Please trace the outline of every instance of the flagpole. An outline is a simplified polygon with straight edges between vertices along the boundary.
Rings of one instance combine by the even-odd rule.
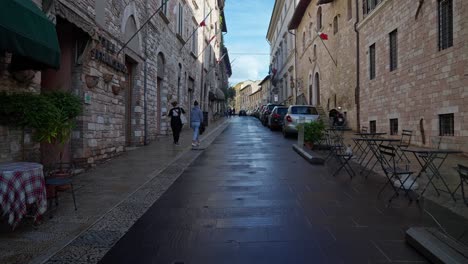
[[[166,5],[169,0],[165,0],[165,1],[147,20],[132,36],[122,47],[117,53],[118,56],[120,53],[133,39],[141,30],[160,10]]]
[[[332,56],[328,48],[323,40],[320,36],[319,34],[319,37],[321,41],[326,49],[329,55],[333,62],[334,62],[335,66],[337,66],[337,63]]]
[[[180,49],[180,51],[184,48],[186,43],[192,38],[196,31],[199,31],[197,30],[201,27],[201,23],[204,23],[205,21],[211,13],[213,9],[211,9],[207,16],[206,16],[198,26],[192,33],[189,38],[188,38]]]
[[[207,44],[206,46],[202,51],[197,57],[197,59],[203,54],[207,47],[208,48],[210,46],[209,43],[211,43],[211,42],[216,36],[217,35],[213,35],[213,36],[208,42],[208,46]]]

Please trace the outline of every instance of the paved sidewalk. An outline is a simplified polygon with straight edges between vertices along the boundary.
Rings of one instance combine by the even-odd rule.
[[[42,224],[35,228],[27,221],[12,231],[6,225],[0,226],[0,263],[4,264],[13,263],[43,263],[52,257],[50,263],[77,263],[78,258],[86,258],[88,262],[94,257],[99,258],[99,247],[91,252],[84,247],[76,247],[72,242],[77,238],[81,238],[88,233],[91,227],[106,231],[97,235],[91,232],[94,241],[104,241],[113,244],[127,231],[121,226],[131,226],[138,218],[172,183],[201,151],[191,151],[191,129],[187,127],[182,132],[180,142],[182,146],[175,146],[172,142],[172,136],[163,136],[148,146],[135,148],[87,172],[73,177],[77,202],[78,210],[74,211],[73,203],[70,193],[61,193],[59,208],[54,211],[51,220],[46,214]],[[229,119],[221,119],[209,124],[206,131],[201,138],[202,142],[200,150],[210,144],[229,124]],[[57,260],[61,253],[71,248],[72,252],[68,252],[69,261]],[[143,198],[146,203],[132,204],[128,203],[135,197]],[[112,225],[118,223],[119,230],[112,229]],[[83,239],[77,241],[84,244]],[[149,193],[148,185],[152,187]]]
[[[460,188],[455,195],[457,200],[456,203],[448,193],[441,192],[439,197],[433,188],[428,188],[424,194],[424,198],[428,199],[441,206],[444,207],[468,220],[468,207],[463,203]],[[449,155],[440,170],[440,171],[452,192],[457,187],[460,182],[460,179],[458,173],[454,168],[456,168],[458,163],[468,165],[468,156],[465,154],[458,154],[456,155]],[[410,169],[413,171],[419,171],[420,167],[413,154],[409,153],[407,156],[410,160]],[[356,137],[354,131],[346,131],[344,134],[346,144],[355,145],[351,138]],[[380,166],[376,166],[373,173],[370,175],[379,175],[383,177],[385,176]],[[419,178],[418,182],[420,186],[424,186],[427,181],[427,177],[424,174]],[[442,182],[436,179],[433,181],[439,189],[443,189]],[[399,136],[393,137],[398,139],[401,137]]]

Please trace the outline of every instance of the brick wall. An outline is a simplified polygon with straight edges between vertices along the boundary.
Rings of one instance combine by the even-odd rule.
[[[363,125],[368,125],[370,120],[376,120],[378,131],[389,132],[389,118],[398,118],[399,129],[409,129],[414,131],[413,143],[423,145],[422,137],[424,133],[426,146],[433,146],[433,140],[439,136],[439,114],[453,113],[455,120],[455,135],[443,138],[441,147],[468,151],[468,117],[467,113],[468,107],[468,47],[466,43],[468,39],[468,7],[464,0],[453,0],[453,46],[439,52],[438,45],[438,9],[436,0],[424,2],[416,19],[417,2],[402,0],[386,0],[363,19],[358,28],[362,35],[360,46],[362,55],[361,60],[361,121]],[[398,66],[396,70],[390,72],[389,65],[389,39],[388,34],[396,28],[398,32]],[[368,49],[374,42],[376,46],[376,79],[369,80],[369,60]]]

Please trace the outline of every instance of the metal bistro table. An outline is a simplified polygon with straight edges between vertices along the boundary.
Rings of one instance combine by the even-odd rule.
[[[380,144],[384,144],[385,143],[390,144],[393,142],[400,142],[400,139],[390,139],[374,137],[375,138],[366,138],[356,139],[365,143],[366,143],[366,148],[368,148],[370,153],[371,153],[370,157],[362,168],[360,172],[361,175],[365,170],[366,170],[368,166],[374,158],[375,158],[374,162],[372,166],[369,170],[365,177],[366,178],[368,177],[375,167],[377,163],[382,162],[380,159],[379,146]],[[362,162],[366,159],[364,159],[360,162]],[[366,155],[367,157],[367,152]]]
[[[434,149],[429,149],[415,148],[409,147],[411,148],[402,149],[402,151],[407,152],[413,153],[421,168],[410,187],[414,184],[424,171],[428,177],[428,183],[424,186],[423,191],[418,195],[418,201],[424,193],[430,184],[431,184],[439,196],[441,191],[446,192],[450,194],[453,200],[456,201],[454,194],[450,189],[446,182],[440,173],[440,169],[449,154],[459,154],[463,151],[450,150]],[[436,177],[441,180],[445,188],[445,190],[437,188],[432,181]],[[433,175],[427,175],[428,169]],[[437,164],[436,160],[440,160]]]
[[[358,161],[361,165],[367,157],[367,156],[371,150],[370,150],[368,145],[363,141],[363,139],[374,138],[376,138],[388,134],[384,132],[363,132],[361,133],[357,133],[353,134],[360,137],[356,138],[352,138],[352,139],[355,144],[353,148],[353,152],[355,152],[359,151],[360,153]]]
[[[14,162],[12,163],[0,163],[0,210],[3,217],[8,217],[8,222],[14,229],[17,225],[28,212],[29,206],[34,205],[34,221],[36,222],[39,218],[47,209],[47,203],[45,183],[43,172],[43,167],[41,164],[28,162]]]
[[[365,153],[365,157],[361,161],[361,165],[363,165],[361,170],[359,173],[361,174],[366,170],[373,159],[374,159],[374,162],[364,178],[368,179],[367,178],[374,169],[376,164],[383,161],[380,160],[379,145],[381,144],[385,144],[383,143],[390,144],[396,142],[400,142],[400,140],[395,138],[381,138],[375,137],[373,138],[356,138],[355,140],[358,142],[363,142],[363,144],[366,144],[366,148],[368,149],[367,153]],[[364,165],[363,164],[368,153],[371,153],[370,157]]]

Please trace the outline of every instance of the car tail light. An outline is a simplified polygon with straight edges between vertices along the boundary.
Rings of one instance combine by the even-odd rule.
[[[279,114],[275,113],[271,116],[274,118],[280,118],[281,116]]]
[[[293,122],[292,118],[288,115],[287,117],[286,115],[286,120],[289,122]]]

